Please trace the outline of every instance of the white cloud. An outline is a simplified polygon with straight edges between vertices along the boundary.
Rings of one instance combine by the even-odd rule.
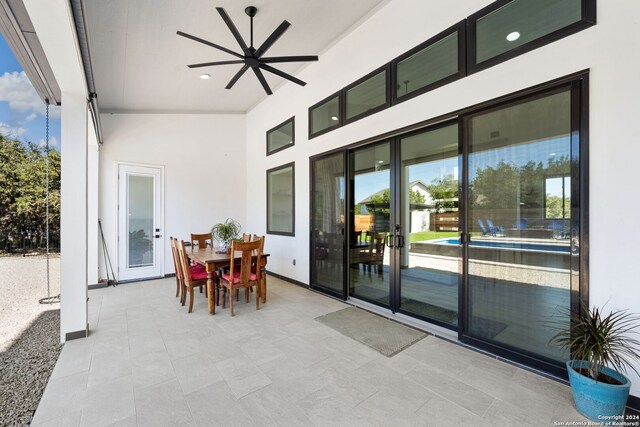
[[[54,137],[50,137],[49,142],[50,147],[53,148],[59,148],[59,144],[58,140]],[[42,138],[39,142],[39,146],[41,147],[45,147],[46,145],[46,141],[43,139]]]
[[[6,123],[0,122],[0,134],[6,136],[10,138],[18,138],[28,130],[24,127],[18,126],[13,126]]]
[[[10,109],[15,112],[20,113],[26,118],[35,113],[45,116],[45,104],[39,96],[26,75],[23,70],[20,72],[5,72],[0,78],[0,101],[7,101]],[[60,118],[60,108],[56,106],[50,106],[50,118]]]

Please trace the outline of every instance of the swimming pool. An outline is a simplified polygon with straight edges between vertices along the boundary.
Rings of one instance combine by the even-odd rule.
[[[472,247],[483,247],[501,249],[510,249],[530,251],[542,251],[549,252],[568,253],[570,252],[570,248],[568,244],[551,244],[531,242],[503,241],[495,240],[471,240],[470,245]],[[459,238],[449,238],[447,239],[442,239],[429,241],[423,243],[457,246],[460,244]]]

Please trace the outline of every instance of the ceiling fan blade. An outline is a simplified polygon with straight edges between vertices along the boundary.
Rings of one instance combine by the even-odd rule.
[[[249,66],[245,64],[236,74],[228,84],[225,88],[227,89],[231,89],[243,74],[248,70]]]
[[[291,24],[288,21],[284,20],[273,32],[258,49],[255,53],[255,58],[260,58],[282,35],[288,28]]]
[[[257,67],[252,67],[252,69],[256,75],[258,79],[262,85],[265,91],[268,95],[272,95],[272,92],[263,74],[259,68]]]
[[[224,21],[238,43],[242,49],[246,56],[250,54],[249,50],[246,44],[233,22],[228,15],[224,9],[220,7],[216,7],[216,9]]]
[[[280,57],[268,57],[260,58],[260,61],[266,63],[273,63],[296,62],[303,62],[318,61],[318,56],[284,56]]]
[[[218,65],[239,64],[243,64],[245,60],[231,60],[229,61],[221,61],[202,63],[188,65],[189,68],[196,68],[214,66]]]
[[[213,43],[192,35],[179,31],[178,30],[176,34],[181,36],[198,42],[218,49],[235,56],[239,58],[243,59],[245,57],[231,50]]]
[[[282,71],[265,64],[260,64],[259,67],[266,71],[270,72],[286,79],[299,85],[304,86],[307,84],[303,81]]]

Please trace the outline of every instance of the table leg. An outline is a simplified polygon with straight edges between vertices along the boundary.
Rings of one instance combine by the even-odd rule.
[[[207,277],[207,290],[208,294],[207,296],[209,312],[211,315],[215,314],[215,297],[216,293],[215,291],[214,276],[215,268],[211,265],[206,265]]]

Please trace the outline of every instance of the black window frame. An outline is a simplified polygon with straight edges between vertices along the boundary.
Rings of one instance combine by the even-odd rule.
[[[379,112],[391,106],[391,63],[387,63],[382,66],[374,70],[363,77],[348,85],[340,91],[342,104],[340,109],[341,111],[341,117],[343,125],[349,124],[371,115]],[[376,107],[349,118],[347,118],[347,92],[368,80],[376,76],[381,73],[385,73],[385,102],[382,104]]]
[[[510,50],[479,63],[476,62],[477,55],[476,44],[477,40],[476,35],[477,21],[495,11],[517,0],[497,0],[467,18],[467,27],[466,31],[467,35],[467,74],[469,75],[496,65],[556,41],[583,30],[596,24],[596,0],[581,0],[581,6],[582,18],[578,21],[532,41],[516,47]]]
[[[467,75],[466,63],[467,59],[466,50],[466,20],[463,20],[448,28],[408,51],[391,61],[391,93],[392,105],[395,105],[460,79]],[[398,97],[397,90],[396,81],[398,73],[398,64],[421,51],[426,49],[435,44],[457,32],[458,58],[458,72],[418,89]]]
[[[268,156],[276,153],[291,147],[295,145],[295,116],[293,116],[276,126],[270,129],[266,133],[266,156]],[[292,139],[291,143],[270,151],[269,148],[269,138],[270,134],[287,125],[291,121],[292,129]]]
[[[325,98],[308,108],[308,138],[309,140],[343,126],[343,108],[342,91],[338,91]],[[314,133],[312,132],[313,126],[313,110],[329,102],[334,98],[338,98],[338,115],[337,113],[338,120],[335,125],[326,128]]]
[[[267,234],[295,237],[295,161],[294,161],[266,170],[266,224]],[[291,184],[292,192],[292,203],[291,207],[292,221],[292,232],[274,231],[270,229],[270,189],[270,185],[269,174],[280,170],[289,168],[291,166],[292,174],[292,180]]]

